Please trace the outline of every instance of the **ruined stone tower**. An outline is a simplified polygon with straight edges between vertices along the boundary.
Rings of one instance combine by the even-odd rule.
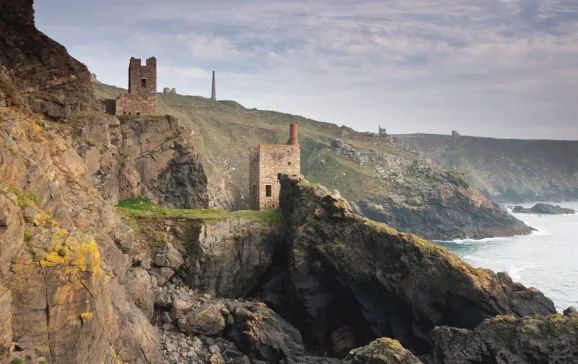
[[[280,144],[262,144],[256,147],[250,148],[249,189],[249,200],[250,208],[256,210],[275,210],[279,205],[279,200],[280,186],[279,179],[282,174],[293,175],[300,175],[300,151],[297,134],[297,125],[291,123],[290,128],[290,136],[286,145]]]
[[[213,71],[212,74],[212,87],[211,100],[216,101],[216,84],[215,75],[215,71]]]
[[[380,124],[378,127],[378,135],[381,135],[386,136],[387,134],[386,130],[385,128],[381,128]]]
[[[116,115],[135,115],[156,116],[156,88],[157,90],[156,58],[152,57],[146,60],[146,65],[142,65],[141,60],[131,57],[129,65],[128,76],[129,82],[128,89],[128,93],[122,94],[116,99],[115,112]]]

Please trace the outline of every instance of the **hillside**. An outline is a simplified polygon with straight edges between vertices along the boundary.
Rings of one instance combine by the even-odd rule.
[[[447,170],[459,170],[465,172],[466,179],[473,187],[491,199],[506,202],[557,201],[578,199],[578,141],[528,140],[503,139],[462,136],[455,138],[445,135],[413,134],[395,136],[412,144],[412,146]]]
[[[158,115],[170,114],[178,118],[190,130],[190,139],[203,159],[209,180],[218,181],[230,181],[231,192],[239,207],[244,207],[243,201],[248,189],[248,147],[264,143],[285,143],[288,137],[288,125],[293,122],[299,126],[299,141],[301,148],[302,173],[310,180],[337,190],[352,203],[357,212],[405,231],[418,234],[431,239],[451,239],[469,236],[478,238],[530,233],[530,229],[468,186],[459,174],[447,173],[438,167],[436,163],[420,155],[400,139],[377,136],[371,133],[359,133],[350,128],[271,111],[248,109],[233,101],[214,101],[201,97],[166,94],[158,94]],[[126,90],[102,84],[93,84],[97,99],[114,98]]]

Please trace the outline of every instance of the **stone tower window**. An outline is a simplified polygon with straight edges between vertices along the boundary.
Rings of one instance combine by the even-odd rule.
[[[289,167],[291,164],[291,162],[288,162]]]
[[[280,180],[282,174],[280,173],[278,173],[277,176],[277,180]]]
[[[270,185],[266,185],[266,197],[271,197],[272,195],[272,186]]]
[[[144,79],[141,79],[141,86],[142,88],[146,88],[146,83],[147,83],[146,81],[148,80]]]

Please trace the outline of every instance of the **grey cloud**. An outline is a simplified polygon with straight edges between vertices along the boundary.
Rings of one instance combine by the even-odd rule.
[[[159,60],[159,81],[187,93],[204,95],[208,92],[210,70],[217,69],[220,97],[234,99],[248,106],[289,112],[347,125],[363,130],[374,130],[379,122],[393,132],[448,132],[455,128],[465,134],[531,138],[578,138],[578,128],[575,124],[578,64],[578,3],[572,0],[443,0],[432,2],[427,0],[311,1],[184,1],[154,2],[147,0],[116,3],[109,0],[86,4],[83,10],[71,0],[36,3],[39,27],[67,46],[71,53],[86,63],[103,81],[124,86],[129,56],[147,57],[154,54]]]

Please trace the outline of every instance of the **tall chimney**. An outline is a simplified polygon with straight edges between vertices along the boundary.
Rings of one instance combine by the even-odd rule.
[[[287,143],[289,145],[298,145],[297,130],[297,125],[295,124],[290,124],[290,137]]]
[[[212,89],[211,100],[216,101],[216,86],[215,75],[215,71],[213,71],[212,74]]]

